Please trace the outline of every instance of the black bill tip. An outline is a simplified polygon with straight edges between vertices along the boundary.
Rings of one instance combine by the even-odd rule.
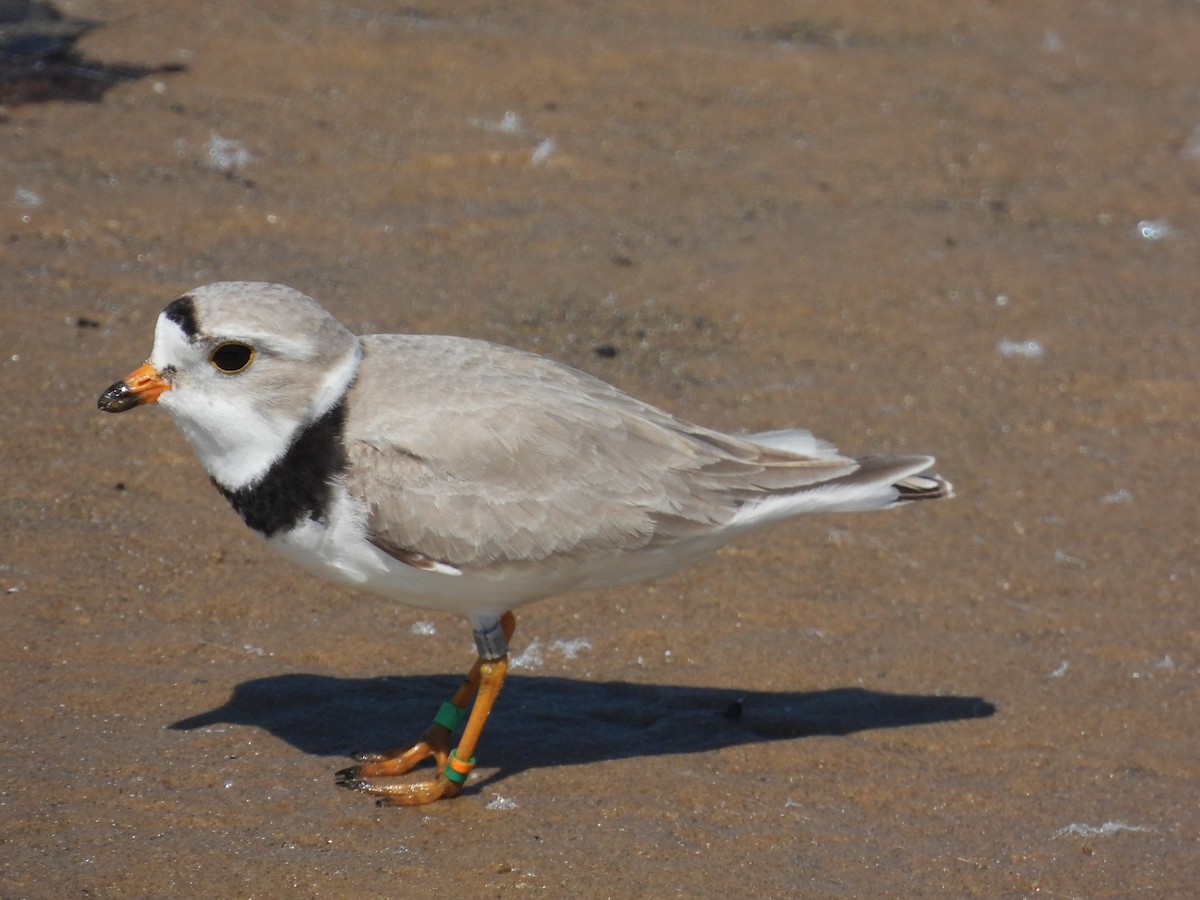
[[[126,382],[122,380],[115,383],[101,394],[98,401],[98,408],[106,412],[115,413],[126,411],[139,404],[139,396],[130,389]]]

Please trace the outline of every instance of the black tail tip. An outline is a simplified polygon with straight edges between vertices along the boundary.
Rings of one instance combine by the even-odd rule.
[[[897,503],[903,503],[954,497],[953,485],[947,480],[931,472],[908,476],[894,484],[898,492]]]

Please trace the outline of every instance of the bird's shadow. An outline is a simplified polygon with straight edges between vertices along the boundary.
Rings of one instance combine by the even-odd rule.
[[[731,746],[818,735],[844,735],[866,730],[921,725],[991,716],[995,705],[977,697],[892,694],[853,687],[809,692],[767,692],[722,688],[583,681],[568,678],[510,675],[483,738],[488,762],[507,775],[531,768],[710,750]],[[354,679],[308,674],[287,674],[247,681],[237,685],[228,701],[213,710],[175,722],[171,729],[190,730],[224,722],[259,727],[308,754],[338,756],[408,744],[425,729],[441,701],[447,699],[461,678],[445,676],[415,676]]]

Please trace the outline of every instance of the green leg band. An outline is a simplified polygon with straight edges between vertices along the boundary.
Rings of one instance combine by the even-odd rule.
[[[451,751],[449,760],[443,770],[443,774],[448,780],[461,785],[466,781],[476,761],[473,756],[468,762],[460,762],[456,756],[457,748]]]
[[[458,729],[466,715],[466,711],[448,702],[443,702],[440,707],[434,719],[434,723],[441,725],[452,733]]]

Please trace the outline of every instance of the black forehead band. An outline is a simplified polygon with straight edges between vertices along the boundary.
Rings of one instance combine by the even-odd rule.
[[[184,295],[169,303],[164,310],[164,315],[179,326],[189,341],[194,340],[199,333],[199,329],[196,317],[194,298],[190,295]]]

